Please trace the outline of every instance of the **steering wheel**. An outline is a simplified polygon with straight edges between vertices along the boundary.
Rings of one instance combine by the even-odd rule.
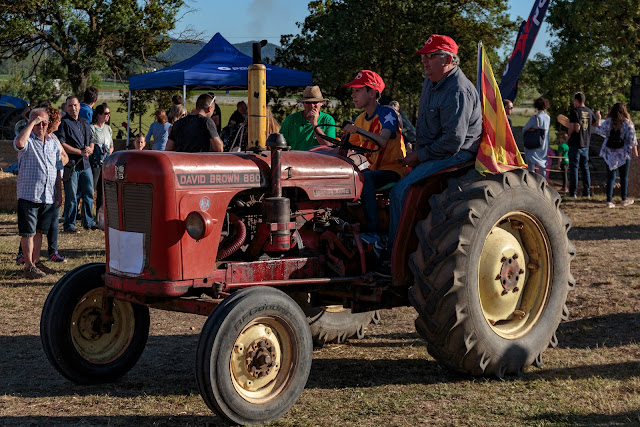
[[[324,134],[320,134],[316,133],[317,136],[337,147],[343,149],[351,150],[359,154],[363,154],[375,152],[379,151],[379,149],[372,149],[366,148],[359,146],[354,145],[349,142],[349,135],[344,133],[341,139],[330,137]],[[317,125],[313,128],[315,133],[316,128],[320,126],[329,126],[338,127],[342,128],[344,126],[332,124],[324,124],[322,125]]]

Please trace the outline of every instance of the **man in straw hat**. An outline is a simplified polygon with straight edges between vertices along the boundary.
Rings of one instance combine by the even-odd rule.
[[[318,145],[327,145],[326,141],[322,139],[319,135],[324,134],[335,139],[336,134],[335,129],[335,120],[328,114],[320,111],[322,104],[329,100],[322,96],[321,89],[317,86],[307,86],[304,91],[302,98],[297,101],[303,104],[303,110],[286,117],[281,126],[280,132],[285,138],[288,144],[294,150],[305,150]],[[314,129],[315,125],[320,125]]]

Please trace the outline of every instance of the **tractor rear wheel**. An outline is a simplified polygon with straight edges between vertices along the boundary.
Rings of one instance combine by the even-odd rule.
[[[371,324],[378,324],[381,318],[380,310],[358,313],[352,313],[352,311],[340,305],[320,306],[313,306],[309,300],[310,295],[307,293],[297,293],[292,296],[302,309],[307,317],[315,346],[322,346],[328,343],[344,343],[349,339],[355,337],[358,339],[364,338],[365,327]]]
[[[113,322],[109,325],[102,325],[104,286],[101,276],[105,271],[105,265],[101,263],[93,263],[80,266],[66,274],[54,285],[45,302],[41,316],[40,331],[43,347],[50,362],[63,376],[78,384],[94,384],[114,381],[127,372],[136,364],[146,345],[150,325],[149,311],[147,307],[113,299],[112,305]]]
[[[255,424],[276,420],[286,413],[295,403],[304,389],[311,368],[313,345],[307,322],[301,309],[291,298],[281,291],[273,288],[257,286],[238,291],[226,298],[211,314],[204,325],[198,343],[196,361],[196,377],[201,395],[210,409],[233,423],[242,424]]]
[[[430,199],[431,213],[415,227],[419,240],[418,250],[411,255],[409,262],[415,281],[410,291],[410,299],[419,316],[415,322],[417,331],[426,339],[429,353],[443,365],[475,375],[495,376],[501,378],[505,375],[521,375],[525,367],[531,365],[542,366],[542,353],[548,345],[557,346],[556,330],[560,321],[569,317],[565,303],[568,290],[575,282],[568,268],[576,250],[566,236],[570,226],[569,218],[560,210],[560,196],[548,186],[541,176],[522,170],[484,177],[473,171],[461,178],[451,180],[446,190]]]

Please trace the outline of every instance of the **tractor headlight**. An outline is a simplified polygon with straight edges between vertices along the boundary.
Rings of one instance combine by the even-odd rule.
[[[192,238],[196,240],[200,240],[208,236],[211,232],[213,227],[214,221],[208,213],[201,211],[194,211],[189,213],[185,220],[185,224],[187,232]]]

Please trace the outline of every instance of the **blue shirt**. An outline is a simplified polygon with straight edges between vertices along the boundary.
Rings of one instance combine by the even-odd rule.
[[[421,163],[427,160],[448,158],[463,150],[477,153],[482,133],[482,117],[481,106],[477,89],[466,77],[459,67],[455,67],[446,77],[436,83],[426,77],[424,82],[420,100],[416,134],[418,149],[418,157]]]
[[[165,150],[169,134],[168,132],[170,127],[171,127],[171,123],[163,123],[155,122],[150,125],[149,130],[147,134],[145,139],[147,143],[151,143],[151,137],[153,137],[153,144],[152,149],[161,151]]]
[[[93,110],[89,105],[82,102],[80,104],[79,117],[85,119],[88,123],[92,123]]]
[[[60,156],[61,150],[60,145],[57,139],[54,135],[47,135],[44,142],[32,132],[27,141],[24,148],[20,149],[16,146],[17,136],[14,140],[13,145],[18,154],[19,169],[17,187],[17,198],[27,200],[36,203],[54,204],[55,182],[57,177],[58,171],[63,169],[62,161]]]

